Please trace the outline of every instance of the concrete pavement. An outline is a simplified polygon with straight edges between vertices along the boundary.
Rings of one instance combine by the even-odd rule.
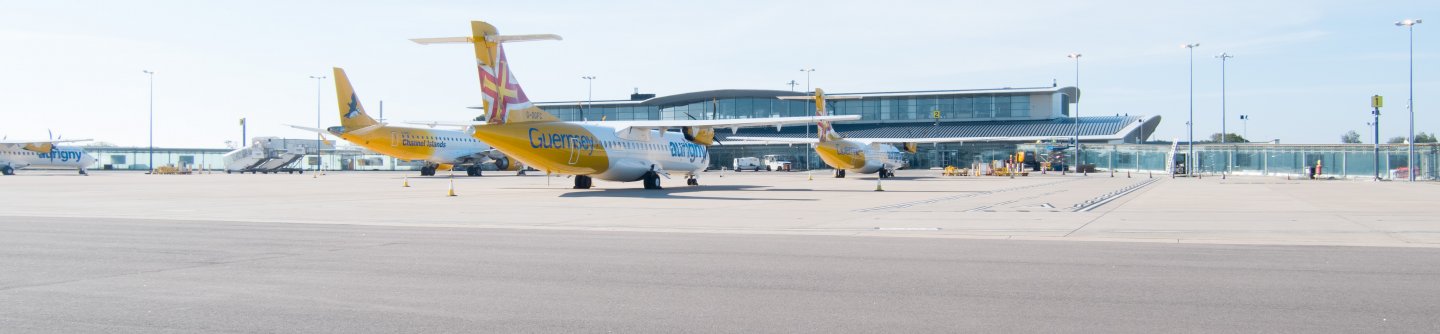
[[[845,237],[835,236],[561,231],[101,218],[7,218],[0,233],[0,328],[9,333],[380,332],[748,332],[803,333],[892,332],[939,333],[968,332],[1401,332],[1432,333],[1439,330],[1440,250],[1419,248],[1271,246]]]

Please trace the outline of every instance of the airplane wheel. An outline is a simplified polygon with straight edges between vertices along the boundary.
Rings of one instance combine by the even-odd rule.
[[[651,172],[647,172],[643,178],[644,184],[644,188],[654,190],[663,189],[660,184],[660,178],[658,174],[652,171]]]
[[[590,189],[592,186],[592,180],[590,176],[577,175],[574,179],[574,189]]]
[[[687,180],[687,185],[692,186],[699,186],[698,179],[694,178],[690,178],[688,179]]]
[[[836,169],[834,173],[834,177],[837,178],[844,178],[846,175],[846,171],[843,169]]]
[[[8,166],[0,166],[0,174],[7,175],[14,175],[14,171],[13,167],[6,165]]]

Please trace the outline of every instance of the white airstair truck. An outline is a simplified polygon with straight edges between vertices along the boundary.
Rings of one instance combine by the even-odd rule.
[[[302,168],[290,166],[309,153],[322,151],[315,147],[315,139],[287,139],[276,137],[258,137],[253,139],[250,145],[227,153],[223,156],[226,173],[261,173],[265,174],[274,173],[289,173],[304,172]]]
[[[1166,165],[1167,171],[1173,176],[1188,176],[1191,167],[1186,164],[1188,153],[1179,149],[1178,145],[1178,138],[1172,141],[1172,146],[1167,156]]]

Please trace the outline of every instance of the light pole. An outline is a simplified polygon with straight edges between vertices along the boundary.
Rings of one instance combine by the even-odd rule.
[[[1080,172],[1080,170],[1083,166],[1083,149],[1079,140],[1080,130],[1079,124],[1080,106],[1079,99],[1080,77],[1080,59],[1082,55],[1079,53],[1072,53],[1066,56],[1075,60],[1075,74],[1076,78],[1075,82],[1076,90],[1075,98],[1074,124],[1074,144],[1077,150],[1076,159],[1076,172]]]
[[[790,86],[791,91],[794,92],[794,89],[797,84],[798,86],[798,83],[794,80],[790,80],[792,81],[785,83]]]
[[[147,74],[149,78],[149,126],[148,124],[149,130],[148,149],[149,161],[147,167],[152,175],[155,169],[154,166],[153,123],[154,92],[153,85],[155,72],[150,70],[143,70],[143,73]]]
[[[585,113],[592,107],[593,95],[593,80],[597,78],[594,76],[582,76],[582,79],[587,80],[587,104],[585,108],[581,111],[582,121],[586,121]]]
[[[1221,60],[1222,64],[1222,128],[1220,141],[1222,144],[1226,142],[1227,126],[1227,112],[1226,89],[1226,66],[1227,60],[1235,56],[1223,53],[1215,57]]]
[[[323,80],[328,77],[321,75],[323,76],[309,76],[309,78],[317,80],[317,118],[316,129],[323,129],[321,121],[322,97]],[[317,159],[316,172],[318,176],[323,166],[323,156],[321,153],[323,149],[323,135],[317,133],[317,138],[316,155]]]
[[[806,91],[809,92],[811,91],[811,84],[810,86],[811,80],[811,76],[810,78],[811,72],[815,71],[814,67],[808,69],[802,69],[798,70],[806,73],[806,79],[807,79],[806,83],[807,87]]]
[[[1227,129],[1227,112],[1226,89],[1226,64],[1228,59],[1235,57],[1224,52],[1216,57],[1222,61],[1222,129],[1220,139],[1220,143],[1226,143],[1228,134]],[[1226,170],[1225,171],[1227,174],[1230,170],[1233,162],[1227,159],[1225,166]]]
[[[1414,25],[1422,23],[1421,19],[1407,19],[1396,22],[1395,25],[1407,28],[1409,35],[1409,99],[1407,105],[1410,121],[1408,140],[1407,166],[1408,170],[1408,178],[1412,183],[1416,180],[1415,176],[1416,172],[1414,146],[1415,139],[1414,134],[1414,77],[1413,44],[1414,46],[1413,29]]]
[[[1193,161],[1199,161],[1194,156],[1193,118],[1194,100],[1193,96],[1194,76],[1194,48],[1200,46],[1199,42],[1183,45],[1189,52],[1189,120],[1187,123],[1188,132],[1187,155],[1185,160],[1187,175],[1193,174],[1195,167]]]
[[[810,156],[810,152],[814,147],[807,143],[806,150],[807,150],[804,155],[804,161],[807,172],[812,169]],[[806,84],[807,88],[806,90],[807,94],[812,93],[811,86],[811,73],[816,70],[813,68],[812,68],[798,70],[806,73]],[[805,125],[805,137],[810,139],[810,127],[815,122],[811,121]],[[812,121],[815,114],[814,112],[809,112],[812,117]],[[793,83],[792,88],[793,90]]]

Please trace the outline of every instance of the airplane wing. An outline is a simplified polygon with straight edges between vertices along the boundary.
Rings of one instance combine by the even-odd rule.
[[[52,152],[57,143],[77,142],[90,141],[93,139],[70,139],[68,140],[6,140],[0,141],[0,146],[13,147],[19,146],[22,149],[30,151],[45,153]]]
[[[777,99],[788,100],[813,100],[816,98],[812,95],[796,95],[794,96],[778,96]],[[838,100],[859,99],[864,98],[860,96],[830,95],[824,95],[824,100]]]
[[[9,145],[39,144],[47,144],[45,143],[54,144],[60,143],[79,142],[85,142],[94,140],[92,139],[68,139],[66,140],[0,140],[0,144]]]
[[[708,120],[652,120],[630,121],[597,121],[575,122],[585,124],[615,127],[618,132],[633,130],[664,129],[673,128],[694,127],[729,128],[734,132],[740,128],[774,126],[778,130],[785,125],[800,124],[808,124],[820,121],[849,121],[862,119],[860,115],[834,115],[830,116],[776,117]],[[460,127],[477,126],[484,126],[488,123],[482,121],[407,121],[406,124],[422,125],[431,127],[440,126],[456,126]]]
[[[724,138],[724,142],[728,143],[743,144],[812,144],[818,142],[818,138],[789,138],[767,137],[755,137],[732,136]]]
[[[586,124],[593,124],[611,126],[616,128],[617,132],[638,129],[653,129],[693,127],[729,128],[733,133],[740,128],[774,126],[779,131],[784,125],[799,124],[810,124],[819,121],[847,121],[858,120],[862,117],[858,115],[834,115],[828,116],[783,117],[701,120],[665,120],[643,121],[612,121],[586,122]]]
[[[984,142],[1002,140],[1008,140],[1007,138],[991,137],[956,137],[934,138],[847,138],[845,139],[859,142],[872,143],[953,143],[976,142]]]
[[[1013,141],[1013,138],[990,137],[956,137],[934,138],[851,138],[847,137],[846,140],[864,143],[887,143],[891,144],[908,143],[953,143],[976,142],[1003,141]],[[747,137],[731,136],[724,139],[728,143],[751,144],[762,144],[764,143],[777,144],[817,143],[819,138],[787,138],[765,137]]]

